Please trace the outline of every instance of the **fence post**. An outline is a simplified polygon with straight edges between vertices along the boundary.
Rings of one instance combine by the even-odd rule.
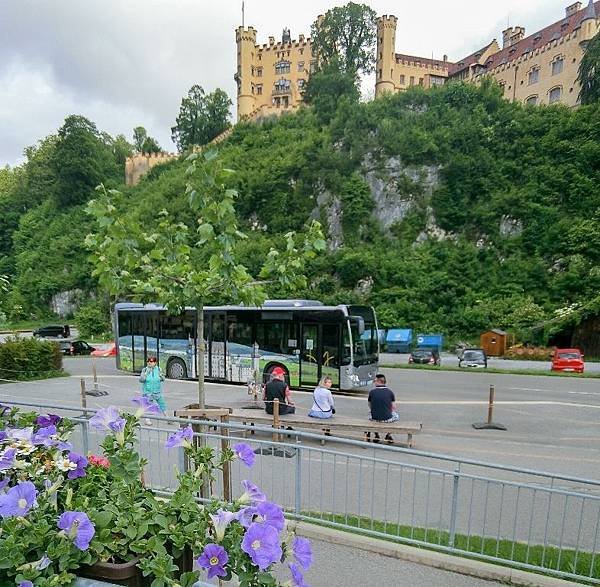
[[[89,446],[88,431],[89,431],[87,418],[88,414],[87,409],[87,403],[85,383],[85,379],[81,377],[80,381],[80,385],[81,403],[83,415],[83,419],[81,423],[82,431],[82,440],[83,452],[86,457],[89,451]]]
[[[453,478],[453,485],[451,509],[451,513],[448,544],[449,548],[454,548],[455,537],[456,531],[456,526],[457,508],[459,484],[460,476],[459,477],[460,469],[460,463],[457,463],[454,473]]]
[[[296,460],[295,483],[295,512],[298,516],[301,512],[302,504],[301,496],[302,486],[302,458],[301,447],[300,443],[296,443]]]
[[[273,432],[272,439],[275,442],[279,442],[280,440],[279,432],[278,432],[280,425],[280,419],[279,410],[280,402],[276,397],[273,401],[273,426],[276,431],[277,432]]]

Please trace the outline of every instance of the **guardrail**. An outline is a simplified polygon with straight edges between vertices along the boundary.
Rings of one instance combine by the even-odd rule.
[[[350,439],[328,438],[328,446],[321,446],[322,435],[296,431],[283,431],[284,442],[272,442],[272,428],[178,418],[154,417],[151,426],[142,426],[139,437],[139,453],[147,459],[146,483],[158,492],[170,493],[176,485],[176,471],[184,467],[183,451],[165,451],[164,442],[175,427],[192,423],[203,428],[194,435],[204,437],[207,444],[220,451],[222,441],[232,441],[243,435],[258,455],[254,468],[248,471],[238,460],[233,463],[230,473],[232,497],[241,495],[241,479],[250,479],[287,510],[289,517],[363,534],[564,578],[600,584],[600,481],[484,462],[392,446],[373,445]],[[4,403],[67,415],[80,426],[72,440],[86,453],[97,451],[103,436],[88,426],[88,418],[95,411],[21,402]],[[224,496],[223,480],[219,478],[211,489],[212,495]],[[220,428],[226,428],[228,435],[222,434]]]

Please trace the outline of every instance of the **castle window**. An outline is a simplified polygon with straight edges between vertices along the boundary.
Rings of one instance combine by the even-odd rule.
[[[549,94],[549,104],[552,104],[560,101],[561,100],[562,92],[562,88],[559,86],[550,90],[548,96]]]
[[[274,93],[278,94],[283,93],[288,93],[290,90],[290,81],[288,80],[283,79],[276,81],[274,85]]]
[[[381,79],[382,77],[382,69],[379,69],[378,72],[378,79]]]
[[[537,83],[539,80],[539,67],[535,67],[529,71],[528,78],[528,84],[531,85]]]
[[[413,86],[415,85],[415,80],[414,76],[410,76],[410,84],[408,85]]]
[[[424,78],[419,78],[419,85],[422,86],[423,86],[424,82]]]
[[[291,65],[289,61],[281,61],[275,64],[275,73],[278,75],[289,73],[291,69]]]
[[[400,83],[401,85],[405,85],[405,75],[400,75]]]
[[[561,74],[564,68],[564,59],[563,57],[559,57],[553,61],[551,65],[552,71],[552,75],[556,75]]]
[[[255,86],[256,90],[256,94],[258,95],[262,95],[263,91],[263,85],[261,84]]]
[[[299,61],[297,66],[297,70],[298,72],[302,72],[304,69],[305,62],[303,61]]]
[[[297,83],[299,90],[302,91],[305,89],[306,81],[305,79],[299,79]]]
[[[303,55],[304,48],[300,48],[299,51],[300,55]]]
[[[310,64],[310,73],[315,73],[317,65],[316,64],[316,60],[312,60]]]
[[[263,60],[262,59],[262,54],[260,53],[259,52],[258,56],[257,56],[259,61]]]
[[[536,95],[528,97],[525,101],[525,104],[530,106],[534,106],[537,105],[538,101],[538,96]]]
[[[262,77],[263,75],[263,69],[262,67],[259,67],[255,68],[255,73],[256,77]]]

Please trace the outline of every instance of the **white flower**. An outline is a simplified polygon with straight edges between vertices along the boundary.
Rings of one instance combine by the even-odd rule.
[[[65,471],[75,470],[77,467],[76,463],[72,462],[67,458],[61,456],[56,459],[54,463],[55,467],[61,471],[67,472]]]

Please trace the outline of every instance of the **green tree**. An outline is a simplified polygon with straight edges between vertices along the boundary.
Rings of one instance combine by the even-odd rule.
[[[577,80],[581,88],[579,97],[582,104],[590,104],[600,101],[600,33],[597,33],[591,40],[587,46],[579,67],[578,77]]]
[[[152,137],[148,136],[146,129],[141,126],[139,126],[133,129],[133,137],[135,150],[140,153],[159,153],[163,151],[157,140]]]
[[[328,124],[338,111],[342,100],[355,105],[361,96],[354,75],[340,70],[336,62],[325,65],[311,76],[307,84],[303,97],[304,102],[312,107],[319,121],[323,124]]]
[[[311,38],[312,46],[316,53],[319,66],[334,65],[341,71],[355,77],[360,73],[369,73],[374,71],[376,39],[376,12],[367,5],[350,2],[348,4],[328,10],[322,19],[313,23],[311,30]]]
[[[177,145],[179,152],[185,151],[194,146],[206,144],[230,127],[230,109],[233,103],[224,91],[219,88],[207,95],[201,86],[195,84],[189,91],[187,96],[182,99],[179,115],[177,116],[175,126],[171,128],[173,142]]]
[[[56,177],[56,195],[58,203],[62,205],[73,205],[80,204],[86,201],[93,195],[95,187],[100,183],[121,176],[121,170],[117,165],[110,148],[102,139],[94,123],[82,116],[72,115],[66,118],[63,126],[59,129],[57,142],[52,163],[54,173]]]
[[[234,204],[238,195],[236,190],[228,187],[233,171],[224,167],[214,151],[207,151],[200,157],[196,152],[188,157],[186,197],[195,221],[192,228],[181,222],[176,222],[166,210],[159,212],[156,226],[141,227],[131,216],[120,212],[123,203],[121,194],[113,190],[108,192],[102,188],[100,198],[89,203],[88,209],[97,221],[97,233],[88,236],[86,242],[93,252],[94,273],[110,293],[121,294],[126,291],[142,299],[152,299],[165,305],[170,311],[181,312],[187,306],[194,305],[197,312],[199,403],[204,408],[204,370],[203,309],[206,301],[217,296],[223,301],[227,300],[259,305],[265,298],[265,286],[268,281],[287,287],[302,287],[307,283],[304,274],[306,262],[325,247],[319,224],[314,221],[302,237],[290,232],[285,235],[284,251],[270,250],[258,275],[254,277],[240,261],[238,244],[248,237],[239,230]]]

